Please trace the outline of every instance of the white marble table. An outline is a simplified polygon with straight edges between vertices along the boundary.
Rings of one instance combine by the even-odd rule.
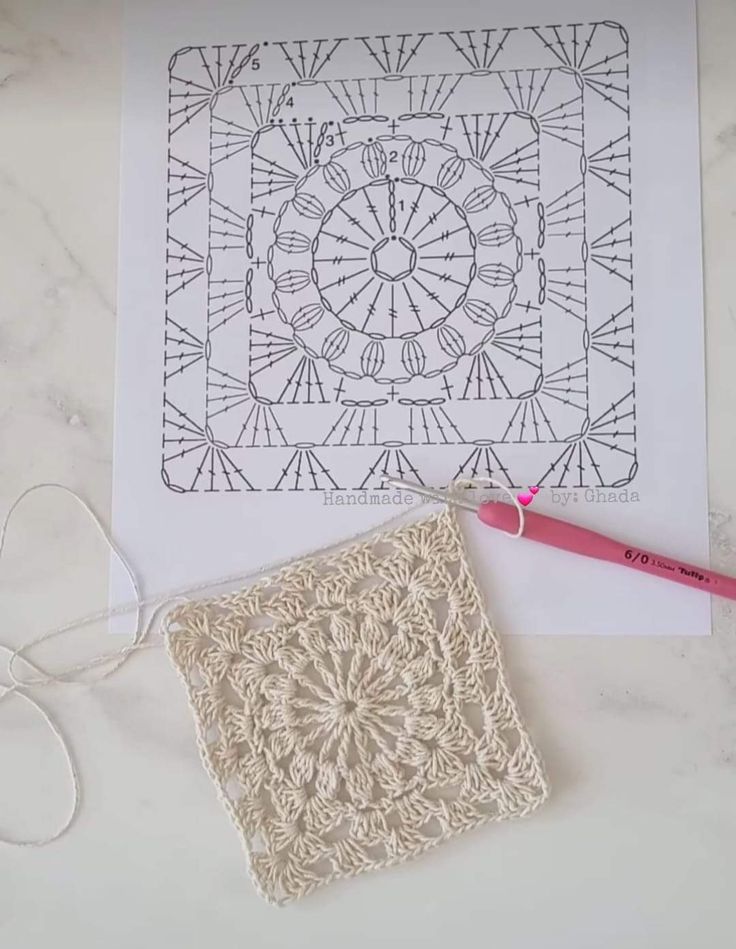
[[[223,946],[287,947],[492,945],[513,949],[685,949],[733,945],[736,833],[736,614],[725,602],[715,602],[712,639],[515,639],[505,643],[512,680],[547,762],[555,796],[531,821],[478,831],[413,864],[314,895],[302,904],[279,912],[264,904],[249,886],[239,846],[197,761],[185,699],[161,654],[140,655],[103,688],[55,690],[45,697],[73,742],[84,780],[84,809],[71,834],[45,850],[0,849],[0,941],[7,947]],[[0,508],[32,481],[57,480],[73,485],[106,513],[110,501],[120,77],[120,12],[113,0],[2,0],[0,18]],[[731,286],[736,244],[736,6],[732,0],[701,0],[700,28],[712,535],[713,565],[736,573],[736,447],[733,416],[736,401],[736,300]],[[1,641],[19,644],[33,632],[104,604],[107,556],[73,505],[31,501],[12,528],[0,579]],[[49,737],[19,702],[0,704],[0,832],[44,833],[60,812],[61,761]],[[79,656],[108,644],[100,631],[73,644]]]

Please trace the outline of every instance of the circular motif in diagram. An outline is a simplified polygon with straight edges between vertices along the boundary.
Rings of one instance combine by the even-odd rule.
[[[433,377],[452,368],[462,356],[476,352],[494,335],[496,321],[508,313],[516,293],[515,277],[521,266],[521,242],[515,231],[516,216],[507,196],[496,189],[493,175],[474,158],[462,158],[453,147],[433,140],[418,141],[406,136],[383,136],[338,150],[325,163],[310,170],[296,185],[294,196],[282,206],[275,223],[275,238],[267,256],[275,306],[282,320],[292,328],[296,343],[312,356],[325,359],[333,370],[353,378],[369,376],[381,383],[405,382],[415,376]]]
[[[361,331],[374,338],[408,338],[440,325],[462,302],[470,282],[475,258],[475,240],[463,210],[429,187],[415,180],[387,177],[356,190],[327,213],[318,233],[314,248],[314,269],[317,287],[324,303],[348,329]]]

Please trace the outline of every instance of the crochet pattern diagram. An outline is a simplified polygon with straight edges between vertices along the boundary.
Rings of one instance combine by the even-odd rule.
[[[379,488],[386,475],[440,486],[460,476],[498,478],[512,486],[619,487],[631,482],[637,472],[628,33],[618,22],[245,42],[230,46],[191,46],[174,53],[169,64],[169,101],[166,296],[161,472],[165,484],[176,492],[351,490]]]

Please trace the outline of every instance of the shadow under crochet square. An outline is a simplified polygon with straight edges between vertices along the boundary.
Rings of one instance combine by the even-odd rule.
[[[244,590],[176,607],[166,621],[168,652],[187,688],[203,762],[244,842],[254,883],[266,900],[287,903],[325,883],[401,862],[482,823],[526,815],[546,799],[548,789],[541,764],[506,683],[498,645],[467,561],[457,522],[451,512],[445,511],[327,555],[302,559]]]

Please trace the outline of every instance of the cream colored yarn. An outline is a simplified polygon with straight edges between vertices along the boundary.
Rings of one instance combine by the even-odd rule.
[[[374,537],[334,554],[305,559],[242,591],[177,607],[167,616],[167,649],[187,688],[203,760],[245,845],[254,882],[266,900],[285,904],[330,881],[400,862],[484,822],[527,815],[546,798],[548,790],[541,765],[506,684],[498,646],[470,571],[454,515],[449,510]]]

